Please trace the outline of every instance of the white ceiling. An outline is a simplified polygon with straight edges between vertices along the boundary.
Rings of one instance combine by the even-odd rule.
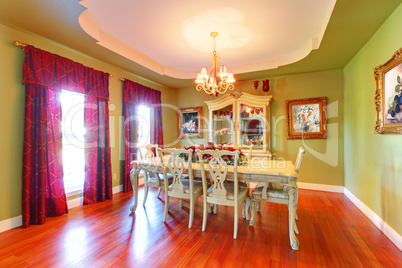
[[[220,32],[216,42],[216,50],[221,58],[220,64],[226,64],[230,72],[237,74],[270,69],[295,62],[304,58],[314,49],[318,49],[335,5],[336,0],[252,0],[248,1],[228,0],[215,1],[211,0],[196,1],[182,0],[84,0],[79,3],[86,7],[79,17],[79,24],[86,33],[97,40],[100,45],[159,74],[182,79],[195,78],[197,71],[204,66],[210,69],[211,63],[207,61],[213,50],[214,43],[210,33],[214,31]]]

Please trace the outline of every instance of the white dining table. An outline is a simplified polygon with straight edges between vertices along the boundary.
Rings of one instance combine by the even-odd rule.
[[[252,158],[245,166],[238,166],[238,180],[244,182],[253,182],[274,183],[284,185],[289,195],[289,237],[292,248],[296,250],[299,248],[299,242],[295,234],[294,226],[290,223],[294,220],[297,207],[298,192],[297,187],[297,182],[298,174],[295,170],[295,166],[291,161],[263,159],[262,158],[256,159]],[[163,168],[160,157],[146,159],[133,161],[131,163],[132,168],[130,173],[130,177],[133,190],[134,202],[130,209],[131,212],[135,212],[138,202],[138,181],[139,173],[143,170],[145,174],[148,172],[159,173],[163,174]],[[199,163],[192,163],[193,177],[201,177],[201,169]],[[233,174],[233,166],[228,166],[228,179],[230,179]],[[166,156],[162,158],[164,162],[168,160]],[[205,173],[208,173],[207,168]]]

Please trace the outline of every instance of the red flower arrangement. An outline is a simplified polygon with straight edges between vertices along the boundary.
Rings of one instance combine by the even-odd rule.
[[[206,145],[202,144],[196,147],[197,146],[184,147],[185,150],[193,150],[192,161],[194,163],[198,163],[199,159],[198,155],[195,151],[196,149],[201,150],[221,150],[234,151],[238,151],[240,152],[238,165],[243,165],[247,164],[248,160],[248,159],[242,151],[231,146],[224,147],[221,143],[217,147],[212,143],[208,142]],[[234,157],[235,156],[227,155],[223,155],[222,158],[228,165],[233,165]],[[207,163],[213,158],[212,155],[204,155],[203,158],[204,163]],[[188,155],[182,154],[178,155],[186,161],[188,161],[187,156]]]

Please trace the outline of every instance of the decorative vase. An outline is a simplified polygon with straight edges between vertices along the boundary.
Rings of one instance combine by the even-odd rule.
[[[267,79],[265,80],[263,80],[263,90],[264,92],[268,92],[269,90],[269,80]]]

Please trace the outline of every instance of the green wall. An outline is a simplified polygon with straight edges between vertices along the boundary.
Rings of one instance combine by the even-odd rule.
[[[295,160],[299,147],[302,146],[307,149],[304,157],[300,174],[299,181],[311,183],[335,185],[340,186],[344,186],[343,133],[343,74],[342,70],[329,71],[300,74],[276,77],[270,78],[270,90],[268,94],[272,94],[274,99],[271,105],[271,151],[275,153],[277,157],[283,157],[290,160]],[[298,140],[290,140],[286,139],[287,129],[285,100],[318,97],[323,97],[327,97],[328,109],[328,139]],[[203,106],[203,114],[208,117],[208,109],[204,101],[214,98],[203,92],[197,92],[194,87],[179,90],[178,101],[178,107],[182,108],[199,106]],[[262,80],[268,78],[264,77],[260,79],[260,88],[256,92],[252,81],[244,81],[236,82],[235,90],[254,94],[265,95],[261,88]],[[209,140],[207,132],[202,139],[182,140],[179,146],[187,146],[191,143],[204,143]]]
[[[345,187],[393,228],[397,232],[402,235],[402,216],[401,212],[402,196],[402,135],[382,134],[374,134],[374,129],[376,114],[374,103],[374,97],[376,86],[372,68],[383,64],[391,58],[395,51],[401,47],[402,43],[401,25],[402,6],[401,4],[365,45],[348,64],[344,69],[344,100],[345,149]]]
[[[99,61],[42,38],[0,24],[0,124],[1,128],[0,135],[0,146],[1,150],[0,159],[0,221],[21,215],[22,172],[23,142],[25,98],[24,89],[22,82],[22,69],[24,57],[23,50],[13,44],[14,40],[29,44],[41,49],[57,54],[98,70],[113,74],[109,82],[110,100],[109,104],[110,114],[111,157],[112,163],[113,186],[121,185],[121,160],[124,155],[120,139],[122,107],[122,87],[121,76],[162,92],[162,103],[176,105],[177,90],[168,89],[160,85],[140,78],[123,70]],[[170,128],[170,122],[177,122],[176,111],[166,106],[163,110],[164,142],[169,143],[177,139],[177,128]]]

